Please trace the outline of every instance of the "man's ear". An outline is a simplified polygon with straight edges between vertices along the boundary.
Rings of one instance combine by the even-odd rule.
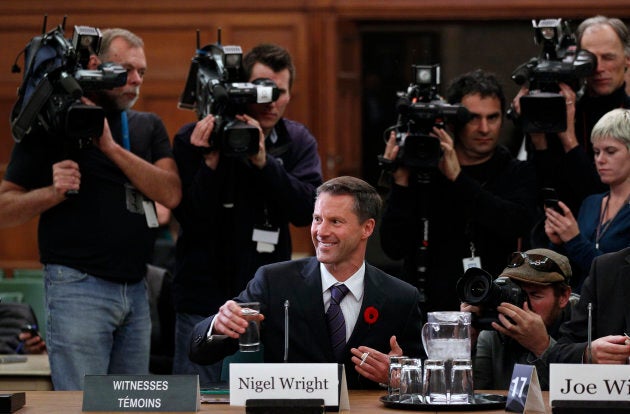
[[[98,67],[101,63],[100,59],[95,54],[91,54],[87,65],[89,70],[94,70],[98,68]]]
[[[375,228],[376,223],[374,219],[370,218],[363,223],[363,236],[362,238],[366,239],[370,237],[372,234]]]
[[[569,303],[572,290],[569,286],[559,297],[559,301],[560,309],[566,307]]]

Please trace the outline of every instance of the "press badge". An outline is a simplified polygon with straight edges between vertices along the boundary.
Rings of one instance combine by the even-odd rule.
[[[130,183],[125,183],[126,205],[127,210],[133,213],[144,215],[149,228],[155,228],[159,226],[155,204],[152,200],[148,199],[134,187]]]
[[[144,199],[143,195],[130,184],[125,182],[126,206],[127,210],[133,213],[140,214],[144,214],[144,210],[143,203]]]
[[[463,268],[464,272],[470,268],[481,268],[481,262],[480,257],[476,256],[478,257],[471,257],[465,258],[461,261],[463,261]]]
[[[159,225],[155,203],[154,201],[145,198],[143,202],[142,201],[144,213],[148,227],[151,228],[157,228]]]
[[[270,253],[274,251],[279,239],[279,228],[270,226],[254,226],[252,240],[257,243],[257,251],[260,253]]]
[[[475,255],[476,250],[473,242],[470,242],[469,248],[470,248],[471,257],[465,258],[463,260],[463,268],[464,272],[469,269],[472,268],[480,268],[481,270],[481,262],[480,257]]]

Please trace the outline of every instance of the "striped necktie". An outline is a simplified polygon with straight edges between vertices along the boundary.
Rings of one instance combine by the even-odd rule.
[[[343,284],[339,284],[331,286],[331,300],[330,305],[326,313],[330,338],[336,360],[339,362],[343,362],[343,353],[346,343],[346,330],[344,317],[340,307],[340,303],[348,292],[350,290]]]

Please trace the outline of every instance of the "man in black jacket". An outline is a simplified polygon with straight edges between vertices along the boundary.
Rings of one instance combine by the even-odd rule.
[[[320,363],[344,363],[349,388],[373,388],[387,381],[389,361],[388,354],[418,357],[423,355],[419,337],[422,325],[418,291],[412,286],[385,273],[365,262],[366,243],[373,232],[382,202],[376,190],[362,180],[352,177],[339,177],[328,181],[318,188],[311,228],[311,234],[317,257],[277,263],[261,267],[247,287],[238,297],[223,304],[218,314],[208,318],[196,325],[191,344],[191,359],[200,364],[212,363],[238,350],[238,337],[245,332],[248,322],[242,317],[240,303],[256,301],[261,303],[261,342],[264,346],[264,362],[283,362],[285,358],[284,339],[289,335],[287,362]],[[343,332],[336,348],[332,343],[334,337],[327,322],[327,313],[333,310],[333,303],[339,306],[345,322],[337,331]],[[337,302],[331,295],[340,286],[345,287],[347,294]],[[289,313],[289,330],[285,331],[286,305]]]
[[[417,178],[427,176],[400,164],[392,173],[393,181],[381,228],[381,241],[384,252],[394,259],[405,259],[402,279],[418,287],[424,300],[423,311],[448,310],[459,310],[459,303],[455,288],[456,282],[468,267],[480,267],[492,274],[500,274],[511,251],[520,250],[519,239],[529,234],[532,214],[535,209],[535,172],[528,164],[514,159],[507,149],[497,145],[505,107],[505,99],[502,89],[495,76],[478,69],[459,77],[452,82],[447,92],[447,101],[451,104],[463,104],[472,115],[467,123],[454,126],[454,140],[445,129],[433,128],[433,136],[425,139],[439,139],[442,152],[437,169],[430,171],[430,180]],[[399,150],[395,137],[391,137],[385,149],[385,158],[396,160]]]
[[[625,333],[630,332],[630,270],[630,247],[616,252],[602,255],[594,258],[591,270],[582,287],[580,299],[573,312],[571,319],[560,326],[560,336],[556,344],[551,348],[548,358],[549,363],[584,363],[613,364],[627,364],[630,353],[630,343]],[[589,306],[591,306],[592,324],[591,332],[592,346],[588,348]]]

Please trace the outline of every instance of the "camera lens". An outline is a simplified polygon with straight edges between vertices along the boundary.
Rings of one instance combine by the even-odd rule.
[[[483,297],[487,290],[487,285],[484,280],[474,280],[470,285],[470,295],[476,298]]]
[[[491,291],[492,280],[490,274],[480,269],[472,268],[466,271],[463,277],[458,280],[456,287],[458,295],[461,301],[471,304],[478,304],[484,302],[490,293]]]

